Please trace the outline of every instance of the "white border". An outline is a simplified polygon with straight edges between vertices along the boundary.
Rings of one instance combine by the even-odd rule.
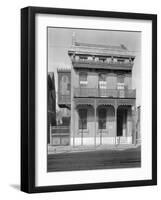
[[[54,15],[38,14],[40,15],[36,15],[36,103],[35,101],[36,109],[36,150],[35,148],[36,158],[35,162],[36,170],[36,181],[35,179],[36,186],[43,186],[58,185],[73,184],[107,182],[139,180],[146,180],[152,178],[152,154],[151,156],[152,148],[152,114],[152,94],[151,92],[152,78],[152,26],[151,21],[141,20],[134,20],[102,18],[79,17]],[[141,122],[142,146],[141,152],[142,160],[142,168],[136,168],[126,169],[102,170],[76,171],[68,172],[57,172],[47,173],[47,150],[46,146],[47,142],[46,132],[47,128],[47,112],[46,108],[47,98],[47,83],[46,78],[47,68],[47,39],[47,29],[46,31],[47,26],[81,28],[104,29],[121,30],[142,31],[142,41],[141,39],[142,51],[141,56],[142,60],[141,64],[142,76],[142,84]]]

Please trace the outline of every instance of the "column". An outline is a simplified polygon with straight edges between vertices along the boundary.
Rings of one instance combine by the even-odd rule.
[[[115,146],[117,143],[116,139],[117,141],[117,102],[116,101],[118,100],[115,100]]]
[[[75,101],[73,98],[71,101],[71,123],[70,138],[70,144],[71,146],[75,146],[75,114],[76,106]]]
[[[133,140],[133,144],[136,145],[136,110],[135,106],[132,106],[132,124],[133,122],[132,127]]]
[[[73,110],[72,115],[73,115],[72,118],[73,122],[72,120],[73,124],[73,128],[72,132],[73,140],[73,146],[75,146],[75,114],[76,108],[75,103],[73,100],[73,103],[72,112]]]
[[[94,117],[95,131],[94,142],[95,148],[96,146],[96,137],[97,133],[96,126],[97,121],[96,110],[97,107],[96,102],[96,98],[94,101]]]
[[[123,137],[127,137],[127,111],[125,108],[123,115]]]

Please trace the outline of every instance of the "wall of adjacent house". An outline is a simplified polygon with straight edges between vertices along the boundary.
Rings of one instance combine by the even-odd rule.
[[[70,95],[71,91],[71,72],[67,71],[62,71],[64,72],[59,72],[58,75],[58,94],[61,95]]]

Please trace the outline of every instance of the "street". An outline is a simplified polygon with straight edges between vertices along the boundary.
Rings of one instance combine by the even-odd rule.
[[[48,155],[47,171],[49,172],[58,171],[63,171],[82,170],[107,169],[122,168],[126,168],[141,167],[141,149],[142,148],[138,147],[137,148],[133,148],[121,150],[101,150],[97,151],[79,152],[70,153],[52,154]]]

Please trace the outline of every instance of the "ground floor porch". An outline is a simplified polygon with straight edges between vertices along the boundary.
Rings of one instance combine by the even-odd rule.
[[[139,140],[140,134],[137,134],[136,128],[137,126],[137,121],[135,103],[135,99],[112,99],[102,98],[98,99],[88,98],[80,98],[73,101],[71,105],[70,116],[68,116],[68,123],[63,123],[60,125],[50,127],[50,145],[57,146],[90,146],[110,145],[129,144],[127,145],[133,144],[135,145]]]
[[[90,99],[80,99],[75,102],[75,107],[74,105],[71,117],[72,121],[71,125],[70,144],[74,146],[94,145],[94,146],[110,144],[136,144],[136,132],[135,128],[136,128],[135,104],[135,100],[127,99],[123,101],[119,99]]]

